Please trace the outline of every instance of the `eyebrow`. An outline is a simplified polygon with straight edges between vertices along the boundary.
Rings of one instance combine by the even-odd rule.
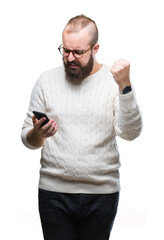
[[[75,51],[73,52],[79,51],[80,52],[84,52],[86,50],[80,49],[73,49],[73,50],[66,48],[63,46],[64,49],[70,51]]]
[[[63,48],[71,51],[78,50],[83,51],[83,49],[79,49],[78,47],[72,50],[66,47],[65,48],[63,44]]]

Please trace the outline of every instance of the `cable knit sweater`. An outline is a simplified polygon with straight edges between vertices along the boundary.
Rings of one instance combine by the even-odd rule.
[[[33,128],[32,119],[32,111],[34,110],[46,113],[49,118],[55,120],[58,126],[58,131],[54,136],[46,139],[41,154],[41,163],[39,187],[46,190],[58,192],[75,193],[113,193],[120,190],[119,171],[120,164],[118,151],[116,141],[116,135],[128,140],[132,140],[139,136],[142,126],[140,111],[136,102],[133,91],[125,95],[121,95],[107,65],[103,65],[101,69],[94,74],[89,76],[79,85],[74,85],[65,80],[65,74],[63,66],[48,71],[42,74],[36,83],[32,92],[29,108],[25,121],[23,125],[21,137],[24,144],[31,149],[36,149],[28,143],[26,137],[28,131]]]

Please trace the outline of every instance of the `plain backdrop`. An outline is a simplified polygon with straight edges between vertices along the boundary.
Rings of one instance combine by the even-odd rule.
[[[95,20],[99,29],[99,40],[100,48],[96,59],[101,63],[111,65],[119,58],[125,58],[131,62],[131,78],[135,87],[136,95],[142,113],[144,126],[141,136],[132,142],[128,142],[118,138],[118,145],[121,157],[121,194],[118,212],[111,237],[112,240],[126,239],[127,240],[164,239],[163,227],[164,217],[164,199],[163,194],[164,188],[163,165],[164,159],[163,152],[164,116],[163,112],[164,78],[163,56],[164,52],[163,45],[164,41],[163,28],[164,17],[162,0],[103,0],[99,1],[53,0],[6,0],[0,2],[0,109],[1,113],[0,118],[0,155],[0,239],[6,240],[13,239],[21,240],[38,239],[43,239],[38,210],[38,184],[40,164],[40,150],[30,150],[24,147],[20,139],[21,129],[28,107],[32,89],[36,81],[42,72],[62,64],[62,59],[57,49],[62,41],[61,34],[66,23],[71,17],[83,13]]]

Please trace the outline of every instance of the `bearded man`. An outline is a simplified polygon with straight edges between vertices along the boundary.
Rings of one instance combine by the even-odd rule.
[[[42,225],[44,240],[108,240],[110,235],[113,224],[117,211],[120,190],[119,169],[120,165],[119,156],[116,140],[116,135],[126,140],[132,140],[140,135],[142,127],[141,115],[132,89],[129,75],[130,67],[129,62],[123,59],[117,60],[111,68],[107,65],[98,63],[96,59],[96,55],[99,49],[98,38],[98,30],[95,22],[91,19],[83,15],[79,15],[69,20],[64,29],[62,37],[62,43],[58,49],[63,58],[63,66],[58,67],[45,72],[40,76],[33,89],[27,116],[24,122],[22,130],[22,140],[26,147],[33,149],[42,148],[41,159],[41,164],[39,184],[39,211]],[[45,112],[50,120],[44,125],[45,117],[40,119],[33,115],[33,111]]]

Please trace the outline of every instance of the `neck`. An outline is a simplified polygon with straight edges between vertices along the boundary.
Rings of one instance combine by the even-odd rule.
[[[91,75],[95,73],[101,69],[102,65],[100,64],[96,61],[94,61],[94,63],[92,71],[90,74]]]

